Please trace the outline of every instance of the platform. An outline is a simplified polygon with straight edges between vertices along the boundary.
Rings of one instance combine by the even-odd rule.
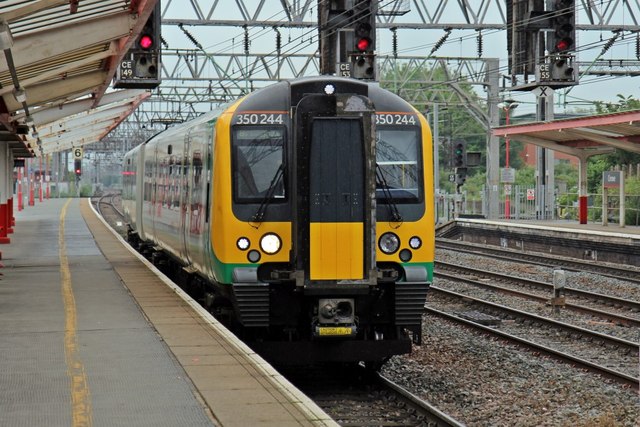
[[[521,251],[543,252],[598,262],[608,262],[633,266],[640,266],[640,227],[636,226],[621,227],[611,224],[604,226],[599,223],[580,224],[574,221],[510,220],[459,219],[437,227],[435,237],[458,239],[473,243],[486,244]]]
[[[3,246],[4,277],[0,284],[0,424],[4,426],[212,426],[333,426],[338,425],[317,406],[241,342],[160,273],[133,252],[95,215],[86,199],[52,199],[15,213],[16,223],[10,245]]]

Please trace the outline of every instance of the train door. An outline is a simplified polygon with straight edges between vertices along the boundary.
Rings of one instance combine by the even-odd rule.
[[[297,271],[304,271],[304,285],[320,282],[331,282],[370,283],[375,280],[375,236],[375,199],[370,195],[375,193],[375,179],[370,166],[375,165],[374,130],[371,120],[372,108],[367,99],[358,95],[340,95],[336,96],[308,95],[301,99],[296,108],[295,121],[296,133],[293,163],[295,169],[294,192],[297,196],[293,202],[295,215],[293,226],[293,255]]]
[[[364,278],[364,249],[362,244],[364,232],[364,210],[363,203],[364,183],[362,123],[357,119],[320,118],[312,119],[311,128],[309,180],[309,225],[310,259],[309,272],[311,280],[349,279],[360,280]]]

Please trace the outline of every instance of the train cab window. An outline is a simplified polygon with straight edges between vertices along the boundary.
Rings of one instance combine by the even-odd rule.
[[[285,189],[283,172],[284,138],[284,128],[266,127],[243,127],[234,128],[233,135],[233,152],[232,156],[234,200],[239,203],[261,203],[267,195],[271,193],[271,202],[284,201],[285,197]]]
[[[377,167],[377,174],[376,196],[377,200],[384,203],[390,199],[395,203],[420,203],[422,191],[422,165],[420,159],[419,132],[415,129],[408,129],[404,127],[400,129],[391,128],[382,130],[379,126],[377,133],[376,149]]]

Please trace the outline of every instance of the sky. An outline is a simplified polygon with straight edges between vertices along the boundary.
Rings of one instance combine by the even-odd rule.
[[[593,101],[618,102],[617,94],[640,98],[640,81],[638,77],[582,76],[578,85],[569,89],[557,89],[555,97],[554,112],[558,113],[593,108]],[[228,52],[243,53],[243,28],[228,27],[185,26],[186,30],[201,44],[206,52]],[[436,43],[445,33],[442,29],[430,30],[398,30],[398,55],[428,55]],[[447,40],[433,55],[439,57],[477,57],[477,32],[473,30],[453,30]],[[591,62],[601,54],[604,44],[612,37],[612,31],[578,31],[577,59],[582,62]],[[396,20],[402,22],[420,22],[419,13],[441,13],[439,17],[432,20],[442,23],[451,22],[463,22],[456,2],[449,0],[443,10],[436,10],[439,1],[422,2],[430,9],[419,10],[415,2],[405,2],[413,10]],[[311,52],[317,48],[317,29],[291,29],[281,28],[284,52],[291,51]],[[507,43],[506,30],[488,30],[483,31],[483,58],[499,58],[502,73],[507,74]],[[636,60],[636,34],[626,33],[599,59],[617,60],[621,59]],[[275,51],[275,31],[271,28],[250,28],[251,51],[263,53]],[[199,0],[197,4],[205,15],[212,10],[214,17],[224,13],[224,19],[239,19],[241,12],[236,2],[229,0],[220,0],[213,10],[213,0]],[[164,19],[196,19],[196,13],[188,2],[163,0],[166,10]],[[193,44],[183,32],[175,26],[164,25],[163,35],[171,48],[195,48]],[[517,100],[519,105],[516,115],[535,112],[535,96],[528,92],[507,92],[502,93],[504,98]],[[269,0],[264,8],[259,11],[258,19],[283,20],[283,12],[278,0]],[[387,29],[379,29],[377,40],[377,54],[383,55],[392,53],[391,32]],[[503,12],[498,5],[503,4],[504,0],[481,2],[490,6],[483,11],[487,14],[483,22],[502,22],[498,15]],[[611,24],[625,24],[633,21],[630,11],[618,6],[618,11],[612,17]],[[577,1],[578,12],[577,22],[588,22],[581,1]],[[313,8],[304,16],[303,21],[315,20],[317,12]],[[252,0],[244,0],[250,10],[245,12],[254,13]],[[600,1],[600,7],[604,8],[607,4],[616,2]],[[480,87],[478,93],[485,97]]]

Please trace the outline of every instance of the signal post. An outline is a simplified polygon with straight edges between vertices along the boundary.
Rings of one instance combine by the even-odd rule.
[[[512,14],[508,17],[509,53],[510,57],[509,68],[512,79],[512,90],[525,91],[533,91],[537,98],[536,121],[546,121],[553,120],[553,97],[555,89],[571,86],[578,84],[574,52],[576,48],[575,25],[575,0],[556,0],[545,2],[541,0],[520,0],[513,3]],[[553,215],[552,208],[554,193],[554,160],[553,151],[538,146],[537,152],[536,180],[537,187],[536,200],[536,219],[548,219]],[[520,73],[524,75],[525,84],[517,84],[517,77]],[[535,75],[535,82],[527,83],[530,74]]]
[[[129,50],[125,55],[118,66],[113,83],[113,88],[127,88],[150,89],[156,88],[161,82],[160,72],[161,64],[161,5],[159,0],[155,6],[150,16],[144,25],[140,33]]]
[[[320,69],[321,73],[372,81],[377,81],[376,56],[375,52],[376,42],[376,26],[377,0],[340,0],[329,2],[319,2],[320,52]]]

